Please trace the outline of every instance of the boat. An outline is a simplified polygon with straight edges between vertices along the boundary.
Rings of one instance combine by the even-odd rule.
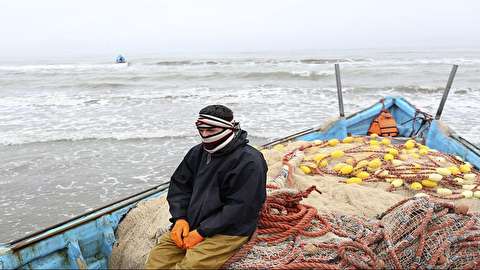
[[[57,269],[61,268],[88,269],[103,269],[108,268],[113,246],[116,241],[116,231],[123,218],[141,202],[165,197],[170,183],[166,182],[70,219],[15,240],[0,245],[0,269]],[[476,169],[480,169],[480,148],[459,135],[445,125],[440,119],[442,105],[435,117],[426,112],[421,111],[403,97],[386,97],[361,111],[355,113],[348,116],[344,116],[341,92],[341,85],[338,71],[337,82],[339,93],[340,115],[333,120],[318,127],[306,129],[282,138],[277,139],[259,147],[261,149],[270,149],[285,142],[302,141],[323,141],[336,138],[341,139],[351,136],[365,136],[373,119],[377,116],[382,109],[389,110],[397,122],[399,133],[397,140],[407,140],[413,138],[430,148],[457,156],[473,165]],[[446,88],[447,95],[453,79],[452,75]],[[447,101],[445,94],[442,104]]]
[[[120,64],[126,64],[127,62],[126,58],[122,55],[118,55],[115,60],[115,63]]]

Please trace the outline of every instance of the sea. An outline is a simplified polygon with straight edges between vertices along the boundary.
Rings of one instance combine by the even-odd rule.
[[[420,109],[435,115],[453,64],[459,67],[441,119],[464,138],[478,145],[480,141],[480,49],[456,49],[374,49],[200,54],[126,55],[129,64],[113,64],[116,55],[106,56],[67,57],[36,60],[28,59],[0,61],[0,242],[7,242],[169,180],[170,176],[189,148],[200,142],[194,123],[201,108],[211,104],[222,104],[232,108],[235,118],[248,133],[251,145],[258,145],[312,127],[317,127],[327,120],[339,116],[334,64],[340,64],[345,114],[351,114],[377,102],[384,96],[402,96]]]

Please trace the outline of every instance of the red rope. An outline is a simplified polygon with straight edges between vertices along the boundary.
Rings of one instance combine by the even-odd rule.
[[[366,269],[393,268],[397,269],[408,268],[414,269],[427,267],[456,268],[471,268],[477,266],[478,261],[473,262],[467,258],[475,258],[479,255],[480,241],[480,225],[474,216],[456,211],[456,206],[452,203],[425,198],[412,198],[406,199],[389,208],[381,217],[382,221],[368,222],[364,219],[336,214],[319,214],[314,207],[299,202],[317,188],[313,186],[304,191],[295,193],[290,191],[280,192],[268,197],[260,216],[258,230],[251,240],[238,251],[223,267],[275,269]],[[273,249],[278,243],[283,243],[281,251],[276,251],[259,261],[242,263],[254,246],[258,245]],[[312,242],[304,242],[305,238],[320,237],[328,233],[332,233],[347,240],[332,243]],[[444,257],[446,253],[461,259],[464,263],[450,261]],[[399,217],[407,217],[417,220],[413,225],[410,221],[400,222]],[[414,251],[414,256],[405,255],[406,250]],[[388,228],[382,222],[393,221]],[[456,254],[451,252],[454,245]],[[468,236],[461,236],[468,232]]]

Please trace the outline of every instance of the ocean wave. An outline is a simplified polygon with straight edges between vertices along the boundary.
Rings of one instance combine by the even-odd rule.
[[[344,87],[343,89],[344,93],[354,93],[358,94],[377,93],[394,93],[396,92],[402,94],[402,93],[411,94],[428,94],[443,93],[445,87],[435,86],[408,85],[400,85],[396,86],[388,86],[376,88],[374,87]],[[331,92],[337,90],[334,88],[324,88],[323,90]]]
[[[437,59],[414,59],[413,61],[414,63],[427,64],[458,64],[463,65],[474,64],[478,64],[480,63],[480,59],[476,59],[456,58],[439,58]]]
[[[373,62],[374,60],[370,58],[340,58],[338,59],[334,58],[332,59],[302,59],[299,61],[300,63],[309,64],[325,64],[340,63],[351,62],[349,63],[356,62]]]
[[[293,71],[265,71],[267,72],[257,71],[248,72],[244,71],[224,72],[215,71],[211,72],[191,73],[175,72],[171,72],[160,75],[156,74],[153,78],[157,80],[184,80],[209,79],[213,80],[224,79],[256,79],[260,80],[264,79],[287,80],[318,80],[332,76],[335,71],[322,71],[300,70],[295,70]]]
[[[177,132],[173,130],[167,130],[160,132],[129,132],[114,134],[110,133],[100,134],[71,134],[68,137],[68,134],[48,135],[37,134],[35,138],[27,137],[23,138],[19,137],[14,138],[8,137],[0,138],[0,144],[7,146],[16,145],[22,145],[38,143],[51,143],[74,142],[78,142],[98,140],[131,141],[135,141],[157,139],[193,139],[197,137],[196,134],[188,134],[184,132]]]
[[[203,65],[207,66],[214,65],[238,65],[242,66],[259,65],[276,65],[289,64],[312,65],[321,65],[339,63],[357,65],[378,65],[395,66],[404,65],[408,66],[414,64],[423,64],[427,65],[432,64],[450,64],[471,65],[480,64],[480,59],[476,58],[422,58],[390,59],[358,58],[351,58],[347,57],[343,58],[326,58],[307,57],[303,58],[251,58],[229,59],[217,59],[195,60],[172,60],[158,61],[150,63],[143,63],[139,62],[138,64],[142,64],[164,66],[194,66]]]
[[[469,58],[471,59],[463,58],[412,58],[410,59],[387,59],[371,61],[357,62],[351,62],[348,64],[359,65],[372,66],[376,67],[378,66],[382,66],[382,69],[396,69],[402,66],[406,70],[411,69],[413,65],[450,65],[457,64],[463,66],[472,66],[480,64],[480,59],[476,58]]]
[[[166,130],[159,132],[126,132],[115,134],[105,132],[104,134],[63,134],[54,135],[40,134],[40,132],[34,137],[23,137],[25,138],[18,137],[14,138],[6,136],[0,139],[0,144],[6,146],[35,144],[58,143],[78,143],[92,141],[136,141],[161,139],[166,140],[188,140],[193,142],[197,142],[199,136],[195,133],[189,133],[172,130]],[[288,135],[297,131],[296,129],[290,132],[283,131],[284,135],[280,134],[276,131],[266,130],[252,130],[248,129],[249,133],[249,137],[251,141],[255,141],[261,143],[266,143],[275,139]]]
[[[372,92],[389,93],[393,92],[404,93],[409,93],[428,94],[443,93],[444,87],[429,86],[409,85],[400,85],[398,86],[390,86],[378,88],[366,87],[359,87],[347,88],[345,92]]]
[[[397,91],[401,93],[419,93],[426,94],[439,93],[443,93],[443,92],[445,88],[444,87],[434,86],[430,86],[410,85],[407,85],[403,86],[398,86],[392,87],[392,90]]]
[[[370,62],[375,60],[368,58],[315,58],[293,59],[248,59],[229,60],[173,60],[159,61],[151,63],[144,63],[148,65],[173,66],[200,65],[221,65],[244,64],[280,64],[287,63],[310,64],[329,64],[333,63],[356,62]]]
[[[299,59],[268,59],[254,60],[255,65],[256,64],[279,64],[288,63],[303,64],[318,65],[325,64],[342,63],[351,62],[349,63],[358,62],[370,62],[375,61],[371,58],[301,58]]]
[[[319,72],[311,71],[305,70],[307,71],[290,71],[292,72],[284,71],[262,72],[254,72],[240,73],[235,77],[239,78],[250,79],[276,79],[280,80],[297,79],[320,80],[319,79],[330,77],[335,73],[332,71],[327,71]]]
[[[15,111],[21,107],[25,108],[30,107],[38,108],[41,107],[64,106],[75,106],[80,109],[78,106],[90,106],[94,105],[103,106],[110,106],[119,102],[136,102],[135,105],[143,102],[148,103],[154,100],[171,100],[194,99],[208,98],[213,96],[205,93],[196,93],[196,91],[205,91],[200,87],[198,88],[184,89],[180,91],[153,92],[138,92],[110,94],[107,96],[83,95],[79,94],[67,95],[60,94],[44,95],[32,95],[25,97],[8,97],[0,98],[0,107]],[[228,94],[224,94],[223,96],[228,96]]]
[[[81,89],[90,89],[109,88],[109,89],[116,88],[124,88],[133,87],[131,86],[139,87],[139,85],[135,84],[128,83],[112,82],[83,82],[81,83],[69,85],[71,87],[75,86]],[[57,88],[62,88],[65,86],[60,86]]]
[[[221,61],[215,60],[217,61],[209,60],[204,60],[206,61],[198,60],[172,60],[170,61],[160,61],[153,63],[153,65],[168,66],[175,66],[194,65],[210,65],[227,64],[231,64],[231,62],[229,61]]]
[[[67,70],[71,71],[74,70],[80,71],[95,70],[103,70],[122,69],[128,66],[124,64],[39,64],[37,65],[18,65],[14,66],[0,65],[0,71],[15,72],[19,73],[26,72],[50,72],[48,71],[54,72],[63,70]]]
[[[456,94],[460,94],[461,95],[466,94],[471,95],[471,96],[476,98],[480,97],[480,88],[473,88],[468,87],[464,88],[454,89],[454,93]]]

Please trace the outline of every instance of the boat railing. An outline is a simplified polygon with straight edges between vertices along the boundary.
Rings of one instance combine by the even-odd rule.
[[[44,239],[61,233],[67,230],[81,225],[94,220],[101,216],[111,213],[142,200],[153,195],[168,189],[169,181],[134,194],[97,208],[57,224],[48,227],[7,243],[8,247],[14,250],[16,250],[28,245],[38,242]]]

